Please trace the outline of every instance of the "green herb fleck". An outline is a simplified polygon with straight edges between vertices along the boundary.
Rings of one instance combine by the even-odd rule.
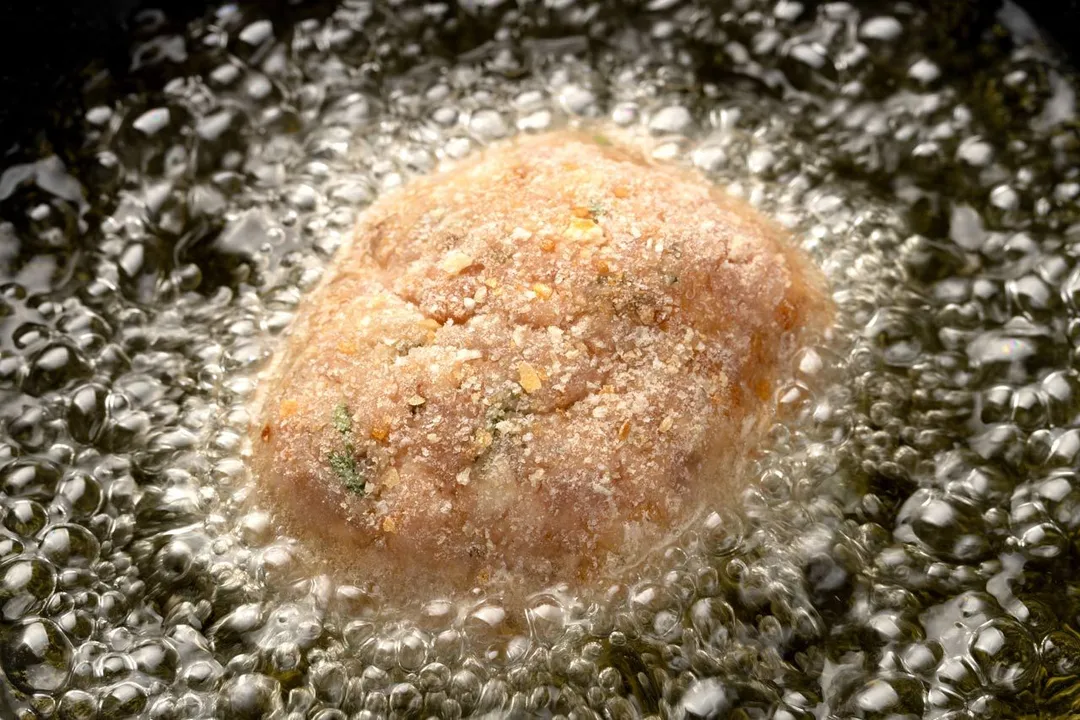
[[[513,389],[498,394],[487,409],[485,413],[485,428],[494,434],[498,432],[497,425],[518,410],[521,397],[521,390]]]
[[[611,142],[609,138],[602,134],[594,134],[593,139],[595,143],[601,146],[610,146]]]
[[[602,203],[595,201],[588,206],[588,210],[593,219],[604,216],[607,212],[607,208]]]
[[[394,343],[393,347],[400,356],[407,356],[411,350],[425,345],[425,342],[419,340],[403,339]]]
[[[347,406],[343,403],[336,406],[333,411],[332,418],[333,425],[342,435],[346,435],[351,432],[352,426],[352,418]]]
[[[510,261],[514,254],[505,248],[496,248],[489,251],[488,257],[495,263],[501,264],[505,264]]]
[[[353,454],[351,446],[343,452],[333,452],[329,454],[328,459],[331,468],[348,490],[357,495],[364,495],[366,486],[365,475],[361,470]]]

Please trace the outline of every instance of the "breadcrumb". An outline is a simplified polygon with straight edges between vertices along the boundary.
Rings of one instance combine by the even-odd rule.
[[[535,369],[528,363],[523,362],[518,364],[519,383],[524,391],[531,394],[537,392],[542,386],[541,378]]]
[[[445,257],[440,265],[444,272],[450,275],[457,275],[473,264],[473,258],[467,254],[459,250],[451,250]]]

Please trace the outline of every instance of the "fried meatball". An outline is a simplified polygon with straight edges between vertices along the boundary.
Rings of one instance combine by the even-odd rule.
[[[264,378],[252,433],[252,470],[259,486],[272,497],[286,524],[385,587],[459,589],[498,581],[538,589],[554,581],[586,582],[604,578],[642,557],[703,509],[734,501],[744,479],[741,467],[770,420],[772,384],[804,328],[819,327],[829,311],[820,278],[769,219],[689,172],[647,160],[639,151],[601,136],[565,131],[511,141],[485,150],[444,173],[418,179],[378,201],[362,214],[352,242],[340,251],[323,282],[304,303],[281,353]]]

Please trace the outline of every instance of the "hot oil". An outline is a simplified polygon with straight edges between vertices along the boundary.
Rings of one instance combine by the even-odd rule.
[[[130,78],[100,76],[87,86],[76,142],[9,165],[0,177],[2,265],[0,621],[5,703],[15,717],[595,717],[1056,717],[1073,712],[1080,647],[1076,616],[1080,382],[1074,369],[1080,314],[1080,274],[1073,250],[1078,196],[1075,82],[1012,6],[982,27],[980,13],[884,3],[872,14],[843,3],[741,2],[715,7],[656,1],[632,16],[595,3],[532,8],[344,2],[339,8],[282,19],[228,5],[179,30],[158,13],[143,13]],[[793,357],[789,382],[776,393],[778,418],[750,489],[710,515],[676,548],[597,600],[554,589],[537,594],[520,615],[481,595],[458,602],[422,597],[410,608],[388,606],[360,579],[342,586],[252,501],[243,443],[258,374],[362,208],[383,192],[507,135],[586,123],[613,123],[651,136],[656,156],[692,165],[786,223],[830,279],[839,313],[830,339]]]

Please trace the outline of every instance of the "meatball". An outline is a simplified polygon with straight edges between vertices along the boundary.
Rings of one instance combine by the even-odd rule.
[[[785,242],[784,232],[754,210],[684,170],[648,161],[639,151],[601,136],[565,131],[520,139],[487,149],[444,173],[416,180],[373,204],[361,217],[354,237],[301,308],[284,348],[263,379],[251,437],[253,474],[289,528],[388,590],[463,589],[495,582],[538,589],[555,581],[596,582],[639,560],[699,513],[736,498],[746,463],[770,417],[772,385],[805,328],[820,327],[829,313],[821,278]]]

